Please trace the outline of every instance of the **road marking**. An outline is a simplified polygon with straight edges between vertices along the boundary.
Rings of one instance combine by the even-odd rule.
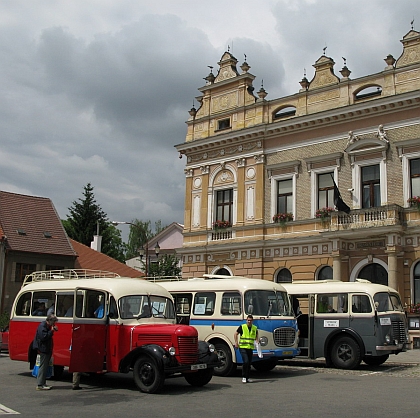
[[[0,415],[15,415],[20,414],[20,413],[13,410],[1,404],[0,405]]]

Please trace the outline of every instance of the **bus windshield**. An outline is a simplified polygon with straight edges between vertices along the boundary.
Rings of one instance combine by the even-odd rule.
[[[286,292],[277,292],[269,290],[248,290],[245,294],[245,313],[260,316],[264,316],[268,317],[273,316],[289,316],[293,314],[290,302]]]
[[[125,296],[119,299],[119,305],[120,317],[123,319],[130,319],[135,318],[140,319],[144,318],[157,317],[169,319],[175,319],[175,311],[173,306],[173,302],[169,299],[164,297],[151,295],[131,295],[129,296]]]
[[[377,312],[395,311],[399,311],[403,313],[404,309],[398,295],[396,294],[390,294],[386,292],[379,292],[374,295],[374,301],[377,306]]]

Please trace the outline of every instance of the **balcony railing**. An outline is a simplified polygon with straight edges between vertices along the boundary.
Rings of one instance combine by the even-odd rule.
[[[229,229],[221,229],[215,230],[211,232],[211,239],[212,241],[221,240],[231,239],[233,236],[232,229],[228,228]]]
[[[366,209],[352,210],[349,215],[341,212],[335,212],[331,213],[331,230],[353,229],[360,228],[367,228],[371,227],[400,225],[403,221],[403,217],[404,209],[398,205],[389,205]]]

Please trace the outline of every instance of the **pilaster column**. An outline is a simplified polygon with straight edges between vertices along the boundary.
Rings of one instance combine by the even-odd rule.
[[[342,280],[341,273],[341,259],[340,252],[338,251],[333,251],[331,255],[332,255],[333,261],[333,280]]]
[[[397,268],[397,250],[395,246],[388,246],[386,251],[385,252],[388,256],[388,286],[397,290],[398,290]]]

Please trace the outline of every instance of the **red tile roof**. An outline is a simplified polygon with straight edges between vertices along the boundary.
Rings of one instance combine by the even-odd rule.
[[[90,248],[70,238],[71,243],[78,256],[75,262],[75,269],[82,269],[99,270],[117,273],[121,276],[137,278],[144,276],[144,274],[138,270],[132,268],[104,254]]]
[[[60,219],[51,200],[47,198],[24,195],[2,191],[0,191],[0,223],[4,234],[6,235],[8,248],[15,251],[57,255],[74,256],[76,255],[68,239]]]

